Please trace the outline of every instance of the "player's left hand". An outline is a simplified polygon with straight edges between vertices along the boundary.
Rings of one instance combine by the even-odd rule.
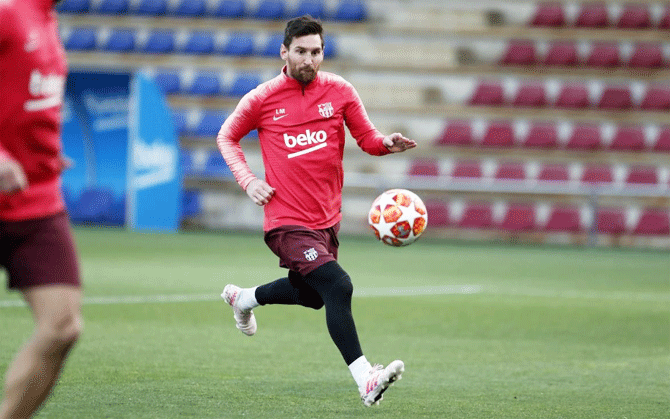
[[[409,149],[416,147],[417,143],[413,140],[408,139],[399,133],[394,133],[387,136],[383,139],[383,144],[393,153],[402,152]]]

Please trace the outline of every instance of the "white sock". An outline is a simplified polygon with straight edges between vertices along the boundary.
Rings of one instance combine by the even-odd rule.
[[[249,288],[242,288],[239,296],[238,297],[238,307],[243,310],[249,310],[259,306],[255,296],[256,287]]]
[[[365,373],[368,372],[371,367],[370,363],[363,354],[348,366],[353,377],[356,382],[358,387],[361,388],[365,387],[366,383],[367,377]]]

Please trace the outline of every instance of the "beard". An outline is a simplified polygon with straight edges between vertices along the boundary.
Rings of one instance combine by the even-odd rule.
[[[306,66],[299,68],[295,66],[290,66],[290,76],[297,80],[303,84],[307,84],[311,82],[315,79],[318,72],[318,67]]]

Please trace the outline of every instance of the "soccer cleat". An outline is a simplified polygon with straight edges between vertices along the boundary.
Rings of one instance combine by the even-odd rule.
[[[236,322],[236,327],[243,333],[248,336],[251,336],[255,334],[257,330],[257,325],[255,316],[252,310],[243,310],[237,307],[238,298],[241,292],[241,288],[231,284],[225,285],[225,287],[221,296],[232,308],[234,312],[234,318]]]
[[[365,406],[371,406],[374,404],[378,404],[383,398],[383,394],[395,381],[400,380],[404,371],[404,363],[398,359],[389,364],[386,368],[377,364],[372,367],[368,372],[369,376],[366,381],[365,388],[360,389],[361,398]]]

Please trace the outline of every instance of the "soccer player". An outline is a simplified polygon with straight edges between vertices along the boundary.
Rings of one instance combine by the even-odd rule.
[[[67,70],[64,50],[58,32],[54,0],[0,0],[0,88],[2,92],[2,104],[0,108],[0,268],[6,271],[9,288],[20,291],[32,312],[35,323],[34,333],[20,350],[5,373],[4,394],[0,407],[0,419],[31,417],[47,398],[56,382],[68,355],[80,335],[82,324],[80,310],[81,295],[79,266],[60,187],[60,173],[67,165],[67,159],[62,156],[60,138],[62,101]]]
[[[337,262],[339,224],[341,220],[343,173],[342,164],[346,125],[360,147],[369,154],[379,156],[407,150],[416,146],[416,142],[396,133],[385,136],[373,126],[354,87],[340,76],[318,70],[324,58],[323,30],[319,21],[307,15],[288,21],[280,54],[286,64],[279,75],[245,95],[230,116],[223,124],[217,137],[218,146],[237,181],[255,203],[264,207],[264,236],[266,244],[279,258],[280,266],[288,268],[288,276],[260,286],[242,289],[231,284],[225,286],[221,297],[232,307],[237,328],[249,337],[256,332],[257,324],[252,309],[260,305],[277,304],[296,304],[315,309],[325,307],[327,328],[358,386],[363,403],[367,406],[380,402],[383,393],[404,371],[404,363],[397,359],[384,368],[379,365],[372,366],[363,354],[352,315],[351,302],[353,287],[349,276]],[[239,143],[252,129],[257,129],[265,168],[265,180],[257,177],[251,172]]]

